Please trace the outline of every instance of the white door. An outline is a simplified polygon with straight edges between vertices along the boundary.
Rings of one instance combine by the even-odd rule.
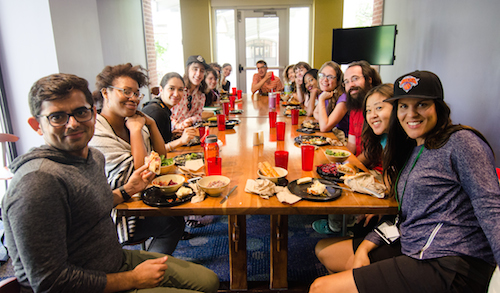
[[[244,89],[247,93],[251,93],[251,87],[253,76],[256,72],[256,62],[260,60],[265,60],[268,66],[268,71],[273,71],[275,75],[281,78],[283,70],[287,65],[288,59],[288,48],[287,48],[289,32],[288,31],[288,9],[257,9],[253,10],[237,9],[237,64],[235,70],[239,71],[238,78],[239,88]]]

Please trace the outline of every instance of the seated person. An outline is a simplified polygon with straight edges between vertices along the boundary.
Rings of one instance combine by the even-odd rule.
[[[274,76],[273,72],[267,72],[268,68],[267,67],[267,63],[263,60],[259,60],[256,64],[257,69],[258,73],[254,74],[251,88],[252,94],[256,93],[258,90],[261,95],[267,95],[268,93],[273,91],[278,92],[283,90],[283,86],[278,76]]]
[[[400,76],[394,83],[394,97],[387,100],[393,103],[386,147],[383,159],[384,176],[389,186],[389,196],[398,199],[399,221],[390,233],[385,234],[370,233],[364,238],[339,242],[325,259],[330,261],[324,263],[330,272],[338,273],[316,279],[309,290],[313,293],[320,292],[486,292],[496,264],[500,262],[500,235],[497,229],[500,224],[500,187],[495,171],[495,158],[491,147],[482,134],[470,127],[452,124],[449,107],[444,101],[444,95],[441,82],[435,74],[427,71],[417,71]],[[387,236],[400,234],[399,239],[386,242]]]
[[[182,130],[193,125],[202,120],[203,110],[206,97],[200,86],[205,77],[205,72],[210,66],[205,61],[203,57],[198,55],[194,55],[189,57],[186,63],[186,70],[184,75],[184,79],[187,90],[185,97],[181,98],[180,102],[171,109],[172,113],[171,117],[173,130],[177,129]]]
[[[303,78],[306,72],[313,68],[307,63],[305,62],[299,62],[294,66],[295,80],[297,98],[300,103],[304,103],[304,93],[302,89]]]
[[[216,89],[217,85],[217,73],[212,68],[208,68],[205,72],[205,79],[203,83],[203,86],[206,98],[205,101],[205,107],[209,107],[219,103],[220,101],[220,94],[218,90]]]
[[[319,96],[317,105],[314,111],[314,118],[318,120],[319,126],[321,132],[329,132],[335,127],[343,131],[347,138],[349,123],[349,117],[346,102],[346,95],[342,84],[343,78],[343,74],[339,65],[331,60],[322,65],[318,75],[320,88],[322,92]]]
[[[30,126],[44,138],[46,145],[32,149],[27,153],[16,158],[10,166],[15,175],[3,200],[2,216],[5,227],[5,237],[14,268],[14,272],[23,292],[133,292],[171,292],[176,288],[185,292],[217,292],[219,284],[217,276],[210,270],[199,265],[162,254],[121,249],[110,214],[113,206],[130,199],[130,195],[139,192],[147,186],[154,177],[153,173],[147,170],[147,165],[139,167],[122,187],[112,190],[104,174],[104,157],[99,151],[87,145],[94,132],[96,110],[86,80],[70,74],[53,74],[36,81],[29,92],[29,103],[32,117],[28,119]],[[152,291],[148,288],[159,287]]]
[[[317,98],[321,92],[318,82],[318,69],[310,69],[304,76],[302,85],[302,89],[305,94],[304,101],[304,107],[306,111],[306,115],[309,117],[313,116],[313,113],[317,103]]]
[[[163,139],[166,143],[165,148],[169,152],[175,149],[176,147],[188,144],[190,140],[194,138],[196,134],[196,130],[192,127],[188,127],[181,131],[182,134],[180,138],[174,140],[172,130],[170,117],[171,113],[170,109],[178,103],[186,94],[184,81],[178,73],[172,72],[164,75],[161,81],[159,97],[155,98],[144,105],[142,112],[150,116],[155,120]]]
[[[106,66],[96,78],[96,88],[100,89],[103,99],[103,108],[96,118],[95,133],[89,145],[101,151],[106,159],[105,172],[112,189],[118,188],[126,183],[134,170],[144,165],[145,157],[154,150],[161,155],[166,155],[165,143],[154,119],[137,110],[139,103],[142,98],[139,89],[148,84],[148,78],[141,66],[133,66],[129,63],[115,66]],[[167,254],[172,254],[183,234],[185,224],[183,216],[170,217],[129,218],[130,222],[123,221],[119,219],[117,223],[120,240],[124,244],[134,242],[153,237],[147,250]],[[124,222],[129,224],[123,227]]]
[[[228,79],[227,81],[227,77],[231,74],[232,68],[231,64],[228,63],[224,63],[222,66],[222,71],[221,75],[220,84],[221,92],[229,92],[231,87],[230,82]]]

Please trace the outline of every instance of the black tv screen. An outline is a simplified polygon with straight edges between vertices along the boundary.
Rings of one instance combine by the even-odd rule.
[[[332,60],[340,64],[347,64],[354,61],[365,60],[373,65],[393,65],[395,58],[395,40],[397,32],[396,25],[384,25],[371,27],[340,29],[333,29]]]

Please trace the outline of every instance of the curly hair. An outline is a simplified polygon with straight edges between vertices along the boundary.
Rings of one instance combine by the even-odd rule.
[[[64,74],[60,73],[58,74],[54,74],[41,78],[32,85],[28,97],[31,115],[36,118],[41,112],[41,106],[44,101],[52,101],[67,98],[69,93],[73,90],[79,90],[83,92],[87,101],[91,107],[94,105],[94,101],[92,97],[92,94],[88,88],[88,84],[87,80],[72,74]]]
[[[147,70],[140,65],[134,66],[130,63],[113,66],[106,66],[96,77],[96,89],[100,89],[107,88],[112,85],[114,80],[120,77],[130,77],[138,83],[139,88],[149,85],[149,78],[148,80]]]

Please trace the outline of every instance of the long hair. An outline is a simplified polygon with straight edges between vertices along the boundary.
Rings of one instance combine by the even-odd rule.
[[[414,139],[409,138],[399,122],[397,115],[397,105],[398,101],[396,100],[391,114],[387,145],[384,154],[383,164],[384,174],[388,181],[389,187],[389,196],[395,196],[394,189],[399,172],[403,169],[416,144]],[[459,125],[453,125],[450,116],[450,109],[444,100],[434,100],[437,116],[437,122],[434,128],[430,130],[425,139],[424,146],[428,149],[438,149],[445,145],[453,133],[460,130],[468,130],[472,131],[488,145],[493,152],[491,146],[483,135],[477,130],[471,127],[458,124]]]
[[[336,76],[337,86],[334,90],[334,94],[332,100],[332,102],[328,103],[327,112],[329,114],[332,112],[338,99],[341,95],[345,93],[345,90],[343,84],[343,73],[339,65],[333,61],[326,61],[321,67],[319,71],[320,72],[327,66],[332,68],[335,72]]]
[[[293,71],[294,64],[289,64],[291,65],[286,66],[283,72],[283,81],[286,83],[294,83],[294,81],[291,81],[288,75],[288,72],[291,67]]]
[[[367,121],[366,114],[366,104],[369,97],[374,94],[377,93],[387,98],[392,98],[394,93],[393,90],[393,84],[386,83],[375,87],[370,90],[366,95],[363,104],[363,115],[365,119],[361,136],[362,140],[362,145],[364,152],[364,154],[369,163],[365,166],[370,169],[374,167],[382,160],[383,150],[381,143],[381,136],[375,134],[372,129],[369,125]]]
[[[305,83],[305,78],[307,75],[311,75],[318,83],[318,70],[316,69],[310,69],[305,73],[303,77],[303,81],[301,86],[303,93],[305,93],[309,94],[309,90],[306,88]]]

